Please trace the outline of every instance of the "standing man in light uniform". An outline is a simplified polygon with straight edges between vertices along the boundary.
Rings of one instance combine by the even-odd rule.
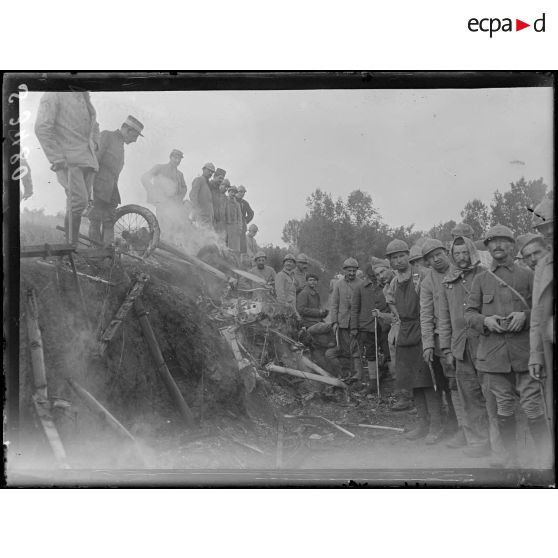
[[[55,172],[58,180],[65,190],[67,199],[65,222],[66,238],[68,243],[77,244],[82,216],[88,206],[95,172],[99,169],[96,153],[99,142],[99,128],[96,118],[96,112],[91,102],[89,92],[83,90],[77,92],[47,92],[42,95],[35,125],[35,133],[47,158],[51,164],[51,170]]]

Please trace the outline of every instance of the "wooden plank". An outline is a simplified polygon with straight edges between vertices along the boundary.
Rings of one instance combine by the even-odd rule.
[[[269,364],[264,368],[271,372],[280,373],[289,375],[301,378],[315,381],[342,388],[347,389],[347,385],[339,379],[326,377],[319,375],[301,371],[279,366],[273,364]]]
[[[76,251],[76,246],[69,244],[54,244],[44,243],[46,244],[36,245],[20,246],[20,254],[21,258],[34,257],[63,256]]]
[[[326,377],[334,377],[332,374],[323,369],[307,357],[304,355],[302,355],[301,359],[304,364],[305,364],[319,374]]]
[[[143,465],[145,461],[136,439],[93,395],[80,385],[73,379],[67,378],[67,381],[74,391],[89,409],[105,422],[115,433],[132,444],[135,453]]]
[[[111,340],[112,340],[119,329],[130,310],[133,306],[136,299],[140,296],[144,289],[146,283],[149,279],[149,275],[141,273],[134,284],[130,288],[123,302],[101,335],[99,346],[99,350],[100,354],[104,354]]]
[[[194,426],[194,418],[192,413],[169,370],[167,366],[143,305],[141,298],[135,299],[135,307],[136,313],[139,319],[140,325],[155,364],[156,370],[166,387],[172,399],[188,427]]]
[[[168,244],[160,240],[157,248],[166,251],[175,256],[179,258],[183,259],[196,265],[202,269],[225,281],[229,279],[224,273],[196,257],[186,253],[186,252]]]
[[[32,288],[28,288],[26,293],[25,304],[25,316],[27,329],[28,341],[31,358],[31,365],[36,393],[41,399],[48,400],[46,373],[42,337],[38,320],[39,316],[35,290]]]
[[[67,460],[66,453],[50,412],[50,405],[49,401],[36,394],[32,397],[34,406],[48,442],[52,450],[56,460],[61,467],[65,469],[70,469]]]

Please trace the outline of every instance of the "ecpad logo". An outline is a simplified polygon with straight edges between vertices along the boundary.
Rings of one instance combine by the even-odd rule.
[[[512,18],[484,18],[480,19],[472,18],[468,22],[468,29],[472,32],[488,32],[491,39],[495,32],[514,32]],[[541,17],[535,20],[532,26],[535,32],[545,32],[545,13],[543,13]],[[515,21],[515,32],[520,31],[532,25],[516,18]]]

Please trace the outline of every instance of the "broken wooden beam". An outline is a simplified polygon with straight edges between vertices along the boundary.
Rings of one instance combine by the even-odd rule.
[[[227,275],[200,259],[162,241],[159,241],[157,248],[168,252],[173,255],[190,263],[194,264],[217,277],[218,278],[227,281],[228,279]]]
[[[382,430],[386,430],[400,432],[404,432],[403,428],[384,426],[380,425],[358,424],[353,424],[349,426],[354,426],[364,428],[377,429]]]
[[[20,257],[24,258],[31,257],[41,257],[45,258],[51,256],[62,256],[70,254],[76,251],[76,246],[71,244],[53,244],[46,243],[39,245],[20,246]]]
[[[322,420],[328,424],[346,435],[351,438],[356,438],[355,434],[345,429],[336,423],[322,416],[312,415],[284,415],[284,418],[293,419],[317,419]]]
[[[118,435],[131,443],[136,455],[143,464],[145,461],[136,439],[94,396],[74,380],[70,378],[66,378],[67,382],[88,408],[102,420]]]
[[[139,319],[140,325],[155,364],[157,373],[158,373],[185,422],[190,427],[194,425],[194,418],[192,412],[189,408],[167,366],[152,328],[148,318],[148,314],[143,305],[141,298],[135,299],[135,307],[136,313]]]
[[[310,368],[319,374],[323,376],[330,377],[334,377],[333,375],[325,370],[315,363],[305,355],[302,355],[301,359],[303,363],[307,365]]]
[[[31,359],[31,365],[34,381],[34,385],[37,395],[44,400],[48,400],[46,373],[43,348],[42,337],[39,325],[38,305],[34,288],[29,288],[26,293],[25,304],[25,314],[29,347]]]
[[[301,378],[315,381],[346,389],[348,386],[342,381],[336,378],[332,378],[293,369],[272,364],[268,364],[264,368],[271,372],[281,373]]]
[[[249,360],[242,356],[238,340],[237,340],[235,331],[234,330],[234,325],[229,327],[220,329],[220,334],[224,337],[231,348],[233,352],[239,371],[242,371],[251,366],[251,364]]]
[[[97,282],[111,286],[116,286],[116,283],[108,281],[98,277],[89,275],[81,272],[77,272],[77,276],[83,277],[92,281]],[[55,264],[41,260],[40,259],[37,263],[41,265],[53,268],[57,268],[56,264]],[[66,272],[70,273],[73,271],[62,266],[57,269],[61,269]]]
[[[140,273],[134,283],[128,291],[124,300],[113,317],[110,322],[101,335],[99,343],[99,351],[101,355],[105,352],[111,340],[113,339],[133,305],[135,301],[142,293],[146,283],[149,279],[149,275],[142,273]]]
[[[50,402],[37,394],[32,396],[33,404],[47,440],[53,452],[55,459],[62,468],[67,469],[69,468],[67,461],[66,453],[57,429],[52,418],[50,410]]]

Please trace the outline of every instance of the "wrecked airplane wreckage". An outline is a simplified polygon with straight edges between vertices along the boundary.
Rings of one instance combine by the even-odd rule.
[[[229,255],[217,248],[219,264],[214,265],[158,238],[155,246],[151,241],[153,236],[145,230],[124,230],[113,246],[102,247],[82,234],[80,247],[63,244],[46,244],[22,247],[20,255],[38,269],[43,268],[43,279],[64,287],[59,294],[64,298],[71,294],[69,303],[76,309],[76,318],[94,342],[84,353],[74,355],[85,363],[82,373],[51,368],[52,349],[48,346],[52,339],[49,331],[44,346],[40,334],[37,297],[41,298],[41,324],[53,320],[42,294],[49,284],[24,281],[22,285],[28,302],[22,308],[27,321],[27,344],[31,358],[27,370],[34,386],[32,397],[36,417],[59,467],[67,469],[69,461],[63,446],[64,435],[57,432],[60,415],[70,416],[72,408],[78,401],[101,421],[121,442],[140,467],[145,463],[133,425],[135,420],[124,409],[115,407],[101,387],[97,390],[94,376],[101,368],[90,364],[92,351],[101,362],[109,352],[118,352],[113,342],[123,336],[123,326],[134,327],[139,324],[147,357],[183,424],[192,432],[203,415],[203,367],[201,410],[192,399],[192,393],[162,354],[168,355],[166,341],[158,330],[160,320],[152,326],[153,308],[143,304],[142,297],[153,279],[145,272],[157,264],[157,259],[182,267],[186,276],[194,267],[200,274],[213,277],[219,287],[217,295],[200,297],[198,302],[201,313],[207,307],[205,316],[232,352],[228,365],[237,368],[244,390],[249,394],[259,381],[286,386],[296,391],[302,385],[337,391],[347,398],[347,385],[307,357],[307,348],[296,339],[296,315],[293,308],[278,302],[262,279],[239,268]],[[113,293],[110,313],[102,327],[96,327],[91,312],[94,290]],[[242,278],[252,283],[254,288],[247,289],[238,284]],[[118,268],[118,273],[104,273],[108,261],[112,270]],[[47,391],[47,379],[55,388]],[[122,337],[121,365],[125,345]],[[51,308],[54,303],[51,299],[47,304]],[[76,261],[81,265],[77,272]]]

